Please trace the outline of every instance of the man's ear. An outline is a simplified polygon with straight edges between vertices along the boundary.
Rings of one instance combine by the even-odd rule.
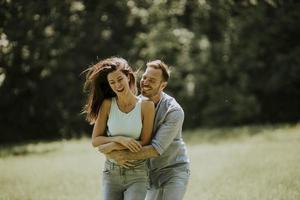
[[[161,89],[164,90],[167,86],[167,82],[163,82],[161,85]]]
[[[130,74],[127,75],[128,83],[130,83],[131,79],[131,78]]]

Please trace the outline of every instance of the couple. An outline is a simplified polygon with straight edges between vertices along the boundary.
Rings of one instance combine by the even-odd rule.
[[[162,91],[167,85],[169,77],[169,70],[167,65],[159,60],[149,62],[140,82],[141,95],[136,97],[136,82],[133,70],[125,59],[116,57],[112,57],[101,61],[86,70],[86,77],[85,88],[88,92],[88,98],[84,109],[88,121],[94,125],[92,136],[92,144],[105,154],[107,158],[103,172],[103,194],[104,200],[117,200],[121,199],[132,200],[136,199],[141,200],[145,199],[150,200],[168,199],[172,200],[183,199],[186,189],[189,177],[189,161],[185,144],[182,138],[182,128],[184,117],[184,113],[182,109],[175,99]]]

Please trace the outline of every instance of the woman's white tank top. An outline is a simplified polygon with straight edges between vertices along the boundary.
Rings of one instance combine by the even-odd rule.
[[[141,134],[142,128],[142,121],[141,108],[142,100],[140,97],[135,106],[129,113],[125,113],[120,110],[117,104],[116,99],[114,96],[111,101],[111,106],[109,115],[107,123],[108,129],[108,136],[123,136],[130,137],[135,139],[139,139]]]

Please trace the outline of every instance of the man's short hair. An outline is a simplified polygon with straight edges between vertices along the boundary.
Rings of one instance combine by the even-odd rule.
[[[151,61],[146,64],[147,67],[151,67],[157,69],[161,69],[162,73],[162,76],[163,80],[167,82],[170,76],[170,71],[168,65],[167,65],[163,62],[160,60],[153,60],[155,61]]]

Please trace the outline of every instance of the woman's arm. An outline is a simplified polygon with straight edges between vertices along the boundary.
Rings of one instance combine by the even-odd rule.
[[[111,142],[115,138],[105,136],[105,132],[107,124],[107,121],[111,104],[111,100],[109,99],[105,99],[102,104],[99,110],[98,116],[96,120],[93,128],[92,137],[92,144],[94,147]]]
[[[143,124],[141,134],[140,141],[139,141],[141,145],[146,145],[150,143],[152,136],[153,125],[155,112],[154,103],[150,101],[143,101],[142,104],[142,113],[141,111],[142,118],[142,122]],[[129,149],[123,145],[118,141],[114,141],[116,142],[111,142],[104,144],[98,146],[98,150],[102,153],[106,154],[111,152],[115,150],[120,150]],[[131,152],[136,152],[140,150],[139,148],[137,151],[133,151]],[[126,139],[130,139],[124,137],[123,140]]]
[[[100,151],[102,153],[107,154],[113,152],[111,151],[119,150],[123,150],[128,149],[128,148],[124,146],[119,143],[115,142],[108,142],[110,143],[103,144],[97,147],[98,151]]]
[[[128,148],[116,142],[108,142],[110,143],[103,144],[97,147],[98,151],[99,151],[104,154],[107,154],[113,151],[118,150],[123,150],[128,149]]]
[[[110,110],[111,102],[111,100],[107,99],[105,99],[102,104],[99,110],[99,113],[94,126],[92,136],[92,144],[95,148],[101,145],[113,142],[118,143],[122,145],[126,148],[133,152],[138,152],[141,148],[141,144],[132,138],[121,136],[117,136],[109,137],[105,135],[106,128],[107,126],[107,122]],[[120,146],[118,146],[118,149],[121,150]]]
[[[96,147],[100,145],[105,144],[112,142],[116,142],[121,143],[123,139],[124,140],[122,136],[108,137],[106,134],[106,132],[107,122],[110,110],[111,104],[111,99],[105,99],[102,104],[99,110],[98,116],[96,120],[93,128],[92,137],[92,144],[95,148]]]
[[[153,125],[154,121],[155,111],[154,103],[151,101],[143,101],[142,104],[142,123],[143,123],[141,135],[140,139],[140,143],[142,146],[147,145],[150,143],[152,137]]]

